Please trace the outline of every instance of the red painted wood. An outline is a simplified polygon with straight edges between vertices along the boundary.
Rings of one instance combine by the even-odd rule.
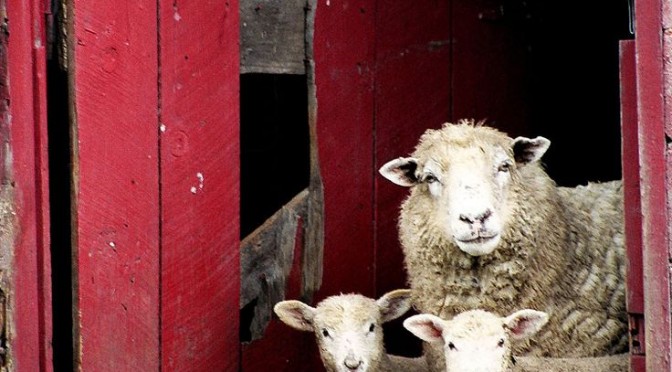
[[[161,322],[162,369],[170,371],[238,371],[239,367],[239,186],[239,18],[237,0],[192,2],[161,1],[159,9],[160,35],[160,88],[161,122],[164,126],[161,136]]]
[[[625,233],[627,256],[627,307],[629,313],[644,314],[643,274],[642,269],[642,222],[640,188],[640,172],[637,115],[637,98],[635,52],[635,44],[633,40],[621,41],[620,48],[620,81],[622,145],[622,167],[624,191],[624,205]]]
[[[427,0],[411,2],[388,0],[379,0],[377,6],[376,37],[375,122],[375,172],[376,268],[376,291],[378,296],[393,289],[406,287],[406,275],[403,264],[403,254],[400,247],[397,229],[399,207],[408,190],[392,184],[377,174],[377,169],[386,162],[400,156],[405,156],[412,151],[422,133],[428,128],[437,128],[450,119],[451,93],[450,59],[451,55],[451,35],[450,2]]]
[[[318,294],[317,299],[342,292],[360,292],[366,295],[373,295],[375,273],[373,247],[373,178],[376,171],[373,165],[373,124],[375,63],[374,34],[376,6],[374,0],[344,1],[333,1],[319,0],[316,8],[314,38],[315,79],[317,89],[317,140],[319,148],[319,160],[324,188],[324,273],[322,287]]]
[[[9,335],[9,349],[13,367],[18,370],[51,371],[51,315],[49,241],[49,213],[46,132],[45,36],[43,21],[44,4],[39,1],[17,1],[7,5],[7,18],[11,20],[12,34],[7,46],[7,66],[1,66],[10,83],[8,95],[9,112],[3,113],[2,132],[5,141],[9,141],[11,158],[11,169],[3,167],[3,185],[13,184],[14,207],[16,214],[14,255],[12,279],[12,293],[8,293],[14,328]],[[2,159],[2,163],[6,164],[7,159]],[[10,156],[3,151],[3,156]]]
[[[159,366],[159,208],[157,86],[157,53],[156,2],[143,0],[131,3],[74,1],[72,40],[74,51],[70,56],[75,114],[74,151],[74,245],[76,293],[75,317],[76,359],[83,371],[157,371]]]
[[[662,11],[662,2],[658,0],[650,1],[637,0],[635,4],[636,24],[636,51],[639,136],[642,191],[643,231],[643,257],[646,335],[646,369],[652,371],[666,371],[671,369],[672,351],[670,340],[670,276],[668,243],[669,243],[668,229],[660,227],[669,226],[667,215],[668,202],[666,196],[667,180],[671,174],[672,165],[666,158],[663,88]]]

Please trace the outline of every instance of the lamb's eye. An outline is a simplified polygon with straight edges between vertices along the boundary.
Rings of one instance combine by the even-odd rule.
[[[327,329],[322,329],[322,333],[324,337],[329,337],[330,335]]]
[[[512,163],[508,161],[504,161],[498,168],[498,172],[508,173],[510,171],[512,164]]]
[[[455,345],[451,342],[449,342],[448,345],[449,349],[452,350],[456,350],[456,349]]]
[[[424,181],[429,184],[439,181],[438,180],[433,174],[429,173],[424,176]]]
[[[505,342],[505,340],[504,339],[500,339],[498,342],[497,346],[499,347],[503,347]]]
[[[372,323],[369,328],[369,332],[373,332],[375,329],[375,324]]]

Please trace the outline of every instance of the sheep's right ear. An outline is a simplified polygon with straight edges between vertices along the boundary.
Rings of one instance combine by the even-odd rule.
[[[442,319],[436,316],[429,314],[418,314],[420,315],[415,315],[408,318],[403,322],[404,327],[419,338],[427,342],[432,343],[443,342],[442,334],[445,327],[446,322]]]
[[[401,157],[390,161],[383,165],[379,170],[380,174],[392,182],[400,186],[409,187],[416,185],[418,183],[418,179],[415,174],[418,164],[417,159],[413,158],[403,158]]]
[[[405,289],[399,289],[387,293],[382,296],[376,301],[381,311],[382,317],[382,322],[385,322],[396,319],[406,313],[412,307],[411,294],[411,290]]]
[[[523,165],[539,160],[543,156],[550,146],[551,141],[543,137],[539,136],[533,139],[525,137],[518,137],[513,140],[512,147],[516,164]]]
[[[295,329],[303,331],[313,331],[312,323],[314,318],[316,309],[300,301],[292,300],[278,302],[274,307],[274,311],[282,322]]]

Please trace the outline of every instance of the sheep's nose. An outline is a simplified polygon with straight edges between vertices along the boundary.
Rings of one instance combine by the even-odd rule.
[[[492,214],[492,209],[487,209],[481,213],[464,213],[459,215],[459,220],[468,224],[474,224],[477,222],[483,224]]]
[[[351,370],[355,370],[363,363],[361,362],[363,361],[354,359],[354,358],[349,357],[345,359],[344,363],[347,368]]]

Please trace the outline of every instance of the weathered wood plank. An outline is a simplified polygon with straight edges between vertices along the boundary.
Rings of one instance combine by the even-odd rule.
[[[304,36],[305,24],[305,12],[306,0],[242,0],[240,8],[241,56],[241,73],[305,74],[305,40]]]
[[[218,1],[210,0],[197,2],[179,1],[161,1],[159,6],[161,145],[161,323],[162,370],[170,371],[239,371],[239,293],[240,289],[239,254],[239,177],[240,173],[239,122],[239,3],[235,0]]]
[[[672,175],[672,158],[667,156],[669,150],[666,146],[664,112],[664,99],[662,17],[662,0],[647,1],[635,0],[636,28],[635,42],[636,48],[639,150],[643,223],[642,230],[643,238],[644,308],[646,351],[646,371],[670,371],[672,360],[671,330],[670,323],[670,292],[669,243],[668,228],[661,228],[670,224],[667,214],[670,202],[667,198],[668,180]]]
[[[272,317],[274,305],[278,302],[284,300],[287,283],[294,259],[296,242],[300,220],[306,218],[308,198],[308,190],[304,190],[283,207],[241,242],[241,282],[240,305],[241,309],[256,300],[254,307],[254,317],[250,325],[251,341],[261,338],[268,323]]]
[[[9,313],[2,324],[8,326],[0,336],[0,348],[7,349],[0,360],[0,366],[18,370],[52,371],[51,336],[51,315],[49,241],[49,217],[46,108],[46,41],[43,20],[45,10],[43,2],[26,0],[11,2],[0,1],[0,12],[4,20],[0,26],[0,135],[3,145],[0,151],[0,250],[0,313],[6,309]],[[8,26],[11,21],[12,33],[10,38]]]
[[[83,1],[71,1],[69,68],[73,107],[72,113],[73,179],[74,192],[73,207],[73,248],[76,289],[75,302],[76,366],[85,371],[133,370],[142,371],[159,371],[159,208],[157,86],[156,2],[143,0],[134,2],[95,3]]]

